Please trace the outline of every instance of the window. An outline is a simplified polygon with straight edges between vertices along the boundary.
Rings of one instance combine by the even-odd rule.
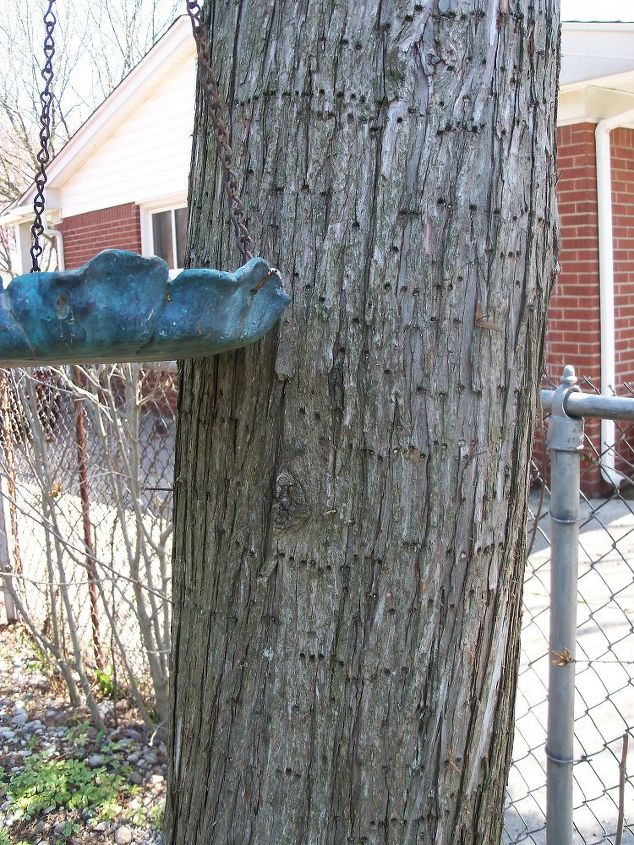
[[[186,206],[153,213],[151,215],[153,250],[153,254],[165,260],[170,269],[183,268],[186,243],[188,210]]]

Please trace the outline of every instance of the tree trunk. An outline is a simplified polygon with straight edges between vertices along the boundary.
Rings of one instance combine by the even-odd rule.
[[[282,269],[292,299],[278,332],[255,347],[185,365],[177,446],[172,687],[172,753],[166,823],[168,845],[340,845],[344,843],[496,843],[511,744],[522,583],[528,464],[547,300],[555,274],[555,109],[559,50],[558,0],[329,0],[218,0],[209,4],[214,59],[232,117],[233,145],[246,186],[243,194],[259,253]],[[205,103],[198,93],[191,187],[190,263],[231,269],[237,265]]]

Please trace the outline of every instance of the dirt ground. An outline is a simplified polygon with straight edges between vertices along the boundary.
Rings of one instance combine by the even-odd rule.
[[[107,730],[100,734],[90,726],[89,712],[70,708],[62,686],[51,680],[24,630],[18,625],[0,627],[0,845],[97,845],[101,843],[158,845],[165,787],[166,749],[162,741],[151,734],[124,701],[104,701],[100,704]]]

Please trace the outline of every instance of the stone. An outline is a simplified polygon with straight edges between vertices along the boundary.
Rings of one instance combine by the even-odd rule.
[[[155,766],[158,762],[158,758],[156,754],[152,752],[145,752],[143,756],[144,756],[145,761],[148,766]]]
[[[116,845],[129,845],[133,840],[133,835],[131,829],[124,825],[121,825],[115,832],[115,841]]]
[[[85,266],[75,270],[30,273],[15,277],[3,291],[0,287],[0,365],[26,366],[47,363],[152,361],[200,357],[245,346],[258,340],[273,327],[290,301],[281,284],[281,277],[261,258],[252,258],[242,267],[232,273],[209,269],[186,269],[170,281],[167,264],[159,258],[146,258],[122,250],[106,250],[93,257]]]
[[[138,731],[132,728],[127,728],[125,734],[128,738],[139,741],[142,739],[142,734]]]
[[[144,779],[142,774],[137,771],[132,771],[129,776],[129,781],[135,784],[140,785],[142,784]]]
[[[96,753],[89,755],[86,759],[86,765],[90,768],[97,768],[101,767],[105,765],[105,758],[101,755]]]

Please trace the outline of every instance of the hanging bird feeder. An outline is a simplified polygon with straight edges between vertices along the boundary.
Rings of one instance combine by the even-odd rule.
[[[185,269],[173,280],[163,259],[142,257],[131,252],[106,249],[81,268],[67,271],[40,272],[39,261],[43,250],[40,240],[44,232],[46,169],[49,159],[51,88],[53,73],[55,0],[49,0],[44,19],[46,29],[41,122],[41,149],[38,155],[39,169],[36,179],[31,273],[14,278],[5,290],[0,292],[0,365],[7,366],[85,362],[116,362],[166,360],[206,356],[248,345],[258,340],[275,325],[290,299],[283,289],[279,272],[263,259],[251,255],[252,242],[247,229],[222,104],[210,60],[207,33],[201,23],[199,3],[186,0],[196,42],[202,81],[206,90],[236,238],[245,264],[233,273],[210,269]]]

